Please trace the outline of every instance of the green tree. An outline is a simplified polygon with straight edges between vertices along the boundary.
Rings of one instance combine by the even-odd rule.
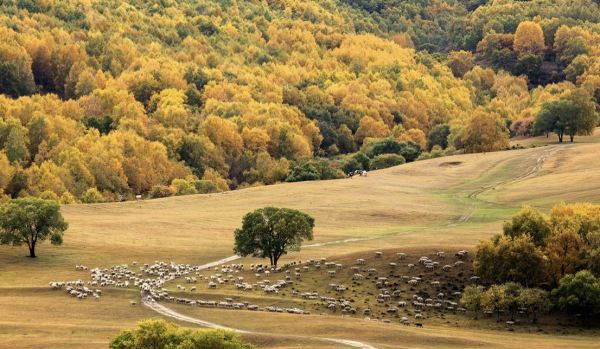
[[[483,306],[495,312],[497,322],[501,321],[500,320],[500,313],[507,308],[507,303],[506,290],[504,285],[498,285],[494,284],[485,292],[482,298],[482,302]]]
[[[347,174],[351,172],[353,172],[357,170],[362,170],[362,164],[357,160],[353,157],[352,157],[345,161],[342,167],[342,170]]]
[[[30,256],[32,258],[36,257],[35,250],[38,243],[50,238],[51,244],[58,245],[62,244],[64,231],[68,228],[68,223],[65,222],[60,212],[60,207],[58,203],[51,201],[34,198],[24,198],[11,201],[0,208],[0,244],[14,245],[18,246],[24,244],[28,245]]]
[[[533,315],[532,322],[536,324],[538,314],[547,313],[550,309],[552,304],[551,303],[548,296],[548,292],[538,288],[526,288],[520,291],[517,301],[520,307],[524,308],[528,316]]]
[[[313,240],[313,235],[314,219],[308,215],[297,210],[285,208],[266,207],[254,211],[245,215],[242,221],[242,227],[235,230],[235,237],[234,252],[242,256],[246,256],[251,255],[255,257],[266,258],[268,257],[272,266],[276,266],[281,256],[292,250],[298,251],[299,250],[303,240]]]
[[[508,282],[503,285],[505,293],[505,301],[506,307],[511,316],[510,318],[513,322],[516,312],[518,311],[519,305],[518,301],[522,288],[520,284],[513,282]]]
[[[591,95],[582,89],[576,89],[568,94],[564,97],[558,100],[544,103],[540,111],[537,115],[534,125],[534,130],[538,133],[556,132],[560,143],[562,143],[564,134],[568,134],[572,143],[576,135],[588,135],[592,132],[597,123],[597,119],[595,109],[595,104]]]
[[[109,346],[112,349],[217,349],[250,349],[255,348],[251,345],[243,342],[238,335],[232,332],[220,330],[197,330],[183,329],[173,324],[160,319],[150,319],[138,323],[138,328],[131,330],[125,330],[118,334],[111,342]]]
[[[27,172],[25,172],[22,168],[18,166],[15,170],[8,184],[5,192],[13,198],[17,198],[23,190],[27,188],[28,178]]]
[[[197,194],[198,192],[196,188],[194,183],[191,182],[184,179],[174,179],[171,184],[172,188],[175,193],[175,195],[188,195]]]
[[[374,170],[383,169],[403,164],[407,161],[401,155],[395,154],[381,154],[372,159],[370,164],[370,168]]]
[[[302,161],[302,162],[298,164],[291,169],[290,173],[286,179],[287,182],[291,182],[308,181],[317,180],[321,179],[320,173],[314,164],[310,162],[306,161]]]
[[[93,187],[95,188],[90,188],[86,190],[84,194],[81,197],[81,202],[89,204],[94,203],[100,203],[105,201],[104,197],[100,191],[97,188]]]
[[[450,134],[450,129],[449,125],[445,124],[440,124],[433,127],[430,131],[427,137],[427,147],[429,152],[435,145],[439,145],[442,149],[446,149],[448,145],[448,137]]]
[[[556,299],[556,303],[559,308],[572,314],[580,314],[582,325],[589,325],[590,317],[600,312],[600,280],[587,270],[583,270],[574,275],[570,274],[561,279],[558,288],[552,290],[552,296]]]
[[[12,127],[9,132],[6,140],[5,147],[6,154],[8,157],[11,163],[17,162],[20,163],[24,163],[28,161],[30,154],[27,147],[25,133],[18,127]]]
[[[0,45],[0,93],[8,95],[12,97],[18,97],[33,94],[35,91],[35,83],[31,68],[32,64],[32,60],[24,49],[15,43],[3,41]]]
[[[474,262],[474,268],[477,275],[487,282],[501,283],[508,282],[517,282],[526,286],[535,284],[541,281],[543,276],[544,258],[542,252],[533,242],[529,235],[526,235],[513,238],[502,236],[491,241],[484,241],[479,244]]]
[[[469,285],[463,290],[460,301],[461,305],[468,310],[473,312],[475,316],[475,319],[477,319],[482,307],[482,301],[484,293],[483,288],[477,285]]]
[[[550,234],[550,223],[545,215],[530,206],[524,206],[512,219],[510,222],[505,222],[503,226],[504,235],[514,238],[520,236],[527,235],[531,237],[533,241],[537,246],[541,246],[545,244],[547,238]]]

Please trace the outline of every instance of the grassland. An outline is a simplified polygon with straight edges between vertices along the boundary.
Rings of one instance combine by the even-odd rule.
[[[128,306],[128,300],[139,298],[137,291],[107,289],[101,301],[77,301],[48,289],[47,283],[52,280],[68,280],[86,277],[73,269],[75,264],[84,264],[90,267],[159,260],[199,264],[232,255],[232,232],[247,211],[267,205],[291,207],[306,211],[317,219],[314,246],[288,256],[286,260],[337,256],[379,249],[445,249],[472,248],[477,241],[498,232],[502,223],[525,203],[548,209],[552,204],[563,201],[600,201],[600,136],[599,132],[587,142],[556,145],[493,153],[454,156],[412,163],[389,169],[369,173],[368,177],[320,182],[308,182],[252,188],[220,194],[188,196],[138,202],[65,206],[62,211],[70,224],[63,247],[41,246],[38,259],[28,259],[24,248],[0,247],[0,348],[105,348],[108,341],[119,329],[134,325],[137,320],[157,315],[147,308]],[[332,315],[310,315],[310,325],[294,321],[293,315],[194,309],[193,315],[221,324],[272,333],[272,336],[250,336],[259,346],[272,348],[311,347],[337,347],[308,339],[284,337],[292,333],[363,340],[382,348],[415,347],[478,347],[505,348],[519,346],[526,341],[528,348],[562,347],[585,348],[597,347],[597,337],[587,332],[577,335],[512,333],[440,323],[422,329],[408,328],[395,324],[367,323],[363,320]]]

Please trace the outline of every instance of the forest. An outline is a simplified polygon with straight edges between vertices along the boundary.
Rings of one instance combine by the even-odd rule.
[[[509,149],[509,137],[555,134],[560,142],[590,133],[598,124],[600,93],[600,5],[598,0],[540,0],[524,1],[492,0],[319,0],[315,1],[281,0],[243,1],[229,0],[8,0],[0,2],[0,200],[30,196],[57,200],[64,204],[127,200],[139,195],[152,198],[199,193],[208,193],[279,182],[340,178],[350,171],[377,169],[412,161],[463,152],[484,152]]]

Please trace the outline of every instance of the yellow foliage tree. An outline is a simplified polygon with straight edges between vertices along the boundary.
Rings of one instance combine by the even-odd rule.
[[[545,42],[543,30],[539,24],[531,21],[523,21],[518,26],[516,30],[513,45],[515,51],[519,57],[527,55],[541,55],[545,49]]]

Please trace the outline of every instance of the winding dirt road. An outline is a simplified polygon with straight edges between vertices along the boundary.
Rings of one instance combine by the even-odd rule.
[[[162,315],[179,321],[195,324],[207,328],[227,330],[243,334],[248,334],[267,335],[267,333],[253,332],[232,328],[184,315],[157,302],[153,299],[146,296],[142,291],[141,296],[142,302],[145,306]],[[351,347],[362,349],[376,349],[378,348],[365,343],[348,339],[325,338],[292,336],[288,336],[291,338],[308,338],[312,340],[321,340],[327,342],[332,342],[345,345]],[[199,266],[200,271],[206,269],[231,262],[240,258],[240,256],[235,255],[225,258]],[[328,244],[337,243],[343,243],[355,241],[357,239],[351,239],[347,240],[342,240],[328,243]],[[322,246],[322,244],[306,245],[305,247],[315,247]]]
[[[253,332],[231,328],[214,323],[191,317],[177,312],[165,306],[142,294],[142,301],[145,306],[162,315],[176,320],[190,323],[209,328],[228,330],[243,334],[265,334],[267,333]],[[492,186],[483,187],[469,194],[469,199],[476,199],[478,195],[498,185],[502,185],[525,179],[534,175],[541,169],[550,150],[545,150],[537,159],[536,164],[528,172],[507,180],[496,183]],[[358,341],[348,339],[320,338],[310,337],[311,340],[320,340],[328,342],[332,342],[360,349],[378,349],[368,344]],[[305,245],[304,248],[318,247],[369,240],[376,239],[380,236],[371,236],[373,237],[356,238]],[[200,269],[206,269],[231,262],[240,258],[240,256],[234,255],[222,259],[199,266]],[[472,216],[475,211],[466,212],[454,225],[467,222]],[[289,338],[309,338],[309,337],[291,336],[290,334]]]

